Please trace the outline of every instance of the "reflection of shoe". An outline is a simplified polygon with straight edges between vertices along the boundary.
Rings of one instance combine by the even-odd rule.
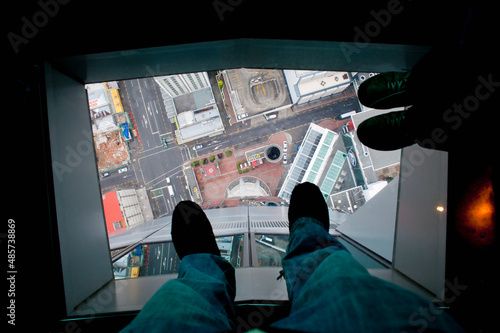
[[[413,119],[408,119],[408,115],[412,112],[416,112],[410,109],[405,111],[391,112],[372,117],[359,124],[356,131],[359,139],[364,145],[373,149],[385,151],[399,149],[414,144],[417,139],[415,135],[416,121]]]
[[[171,233],[174,246],[179,257],[181,259],[186,255],[198,253],[208,253],[216,255],[221,255],[215,239],[211,225],[207,217],[199,205],[191,201],[182,201],[176,205],[172,217],[172,226]]]
[[[328,232],[329,228],[329,221],[328,208],[325,200],[318,186],[309,182],[305,182],[297,185],[293,190],[291,195],[289,208],[288,212],[289,228],[291,230],[293,223],[298,219],[302,217],[309,217],[314,218],[322,223],[323,226]]]
[[[413,104],[407,90],[407,80],[411,72],[385,72],[370,78],[362,83],[359,87],[358,92],[358,96],[360,103],[370,108],[383,109],[387,109],[404,106],[408,106]]]

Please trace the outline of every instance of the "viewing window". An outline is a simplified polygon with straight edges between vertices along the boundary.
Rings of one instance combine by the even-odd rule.
[[[399,175],[400,151],[380,152],[365,147],[357,138],[356,127],[363,120],[380,112],[363,107],[357,99],[357,88],[369,75],[365,73],[240,68],[205,72],[179,74],[90,84],[86,86],[107,231],[112,250],[115,235],[143,230],[147,224],[166,225],[161,219],[171,215],[178,202],[185,200],[194,201],[205,210],[242,206],[288,206],[292,190],[297,184],[307,181],[318,185],[331,212],[330,226],[338,227]],[[177,273],[179,262],[171,242],[143,244],[114,262],[115,277],[127,277]],[[287,236],[259,234],[255,238],[258,266],[280,266],[287,247]],[[242,238],[231,236],[218,238],[221,255],[238,268],[242,265]],[[129,246],[142,240],[131,237]],[[273,159],[265,158],[272,148]]]

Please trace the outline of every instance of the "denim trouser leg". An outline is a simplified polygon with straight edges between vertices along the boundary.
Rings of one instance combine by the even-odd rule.
[[[221,257],[210,254],[192,254],[184,257],[181,261],[179,273],[177,279],[167,281],[152,297],[137,316],[122,332],[224,332],[233,330],[235,326],[234,300],[235,294],[235,274],[233,266]]]
[[[310,218],[299,218],[292,227],[287,253],[283,261],[289,298],[291,305],[290,315],[271,326],[275,328],[306,332],[414,332],[426,329],[438,329],[448,332],[462,332],[461,328],[449,317],[436,308],[427,300],[405,289],[370,275],[366,269],[353,258],[346,248],[320,226],[320,222]]]

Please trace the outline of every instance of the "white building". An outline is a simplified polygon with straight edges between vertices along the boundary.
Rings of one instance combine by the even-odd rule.
[[[191,92],[205,88],[210,87],[208,75],[206,72],[199,72],[197,73],[189,73],[154,77],[155,81],[159,84],[161,88],[167,92],[172,98]]]
[[[161,88],[163,98],[168,117],[172,123],[176,123],[176,137],[179,144],[189,142],[207,136],[214,136],[222,134],[224,130],[224,126],[221,119],[210,84],[207,72],[198,72],[163,76],[159,76],[154,78]]]
[[[188,142],[207,136],[215,136],[223,133],[224,127],[217,108],[197,113],[193,111],[187,111],[180,113],[177,117],[178,126],[179,128],[176,132],[177,140],[179,144]]]
[[[87,84],[85,87],[87,91],[88,103],[89,101],[90,118],[92,119],[93,127],[93,131],[100,129],[106,130],[110,128],[116,129],[111,114],[115,112],[112,108],[112,104],[109,99],[107,95],[107,91],[104,83],[98,83],[94,84]]]
[[[166,112],[171,123],[175,123],[177,111],[174,102],[174,98],[206,88],[210,87],[208,76],[207,72],[198,72],[196,73],[188,73],[154,77],[155,81],[158,83]]]
[[[348,72],[318,71],[294,70],[283,70],[286,82],[287,83],[291,99],[293,104],[300,104],[326,97],[339,93],[346,89],[352,83],[352,75]]]

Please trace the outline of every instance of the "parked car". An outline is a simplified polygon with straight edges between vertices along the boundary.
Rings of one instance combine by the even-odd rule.
[[[202,146],[204,145],[199,144],[201,145],[194,145],[196,146],[192,149],[197,150],[198,150],[204,147]]]
[[[283,158],[283,164],[287,164],[287,153],[284,153]]]
[[[275,243],[273,238],[265,236],[266,235],[262,235],[260,239],[261,241],[266,242],[270,244],[274,244]]]
[[[120,174],[129,170],[127,169],[129,168],[125,167],[118,170],[118,171]]]
[[[283,141],[283,151],[286,152],[287,152],[287,141]]]

